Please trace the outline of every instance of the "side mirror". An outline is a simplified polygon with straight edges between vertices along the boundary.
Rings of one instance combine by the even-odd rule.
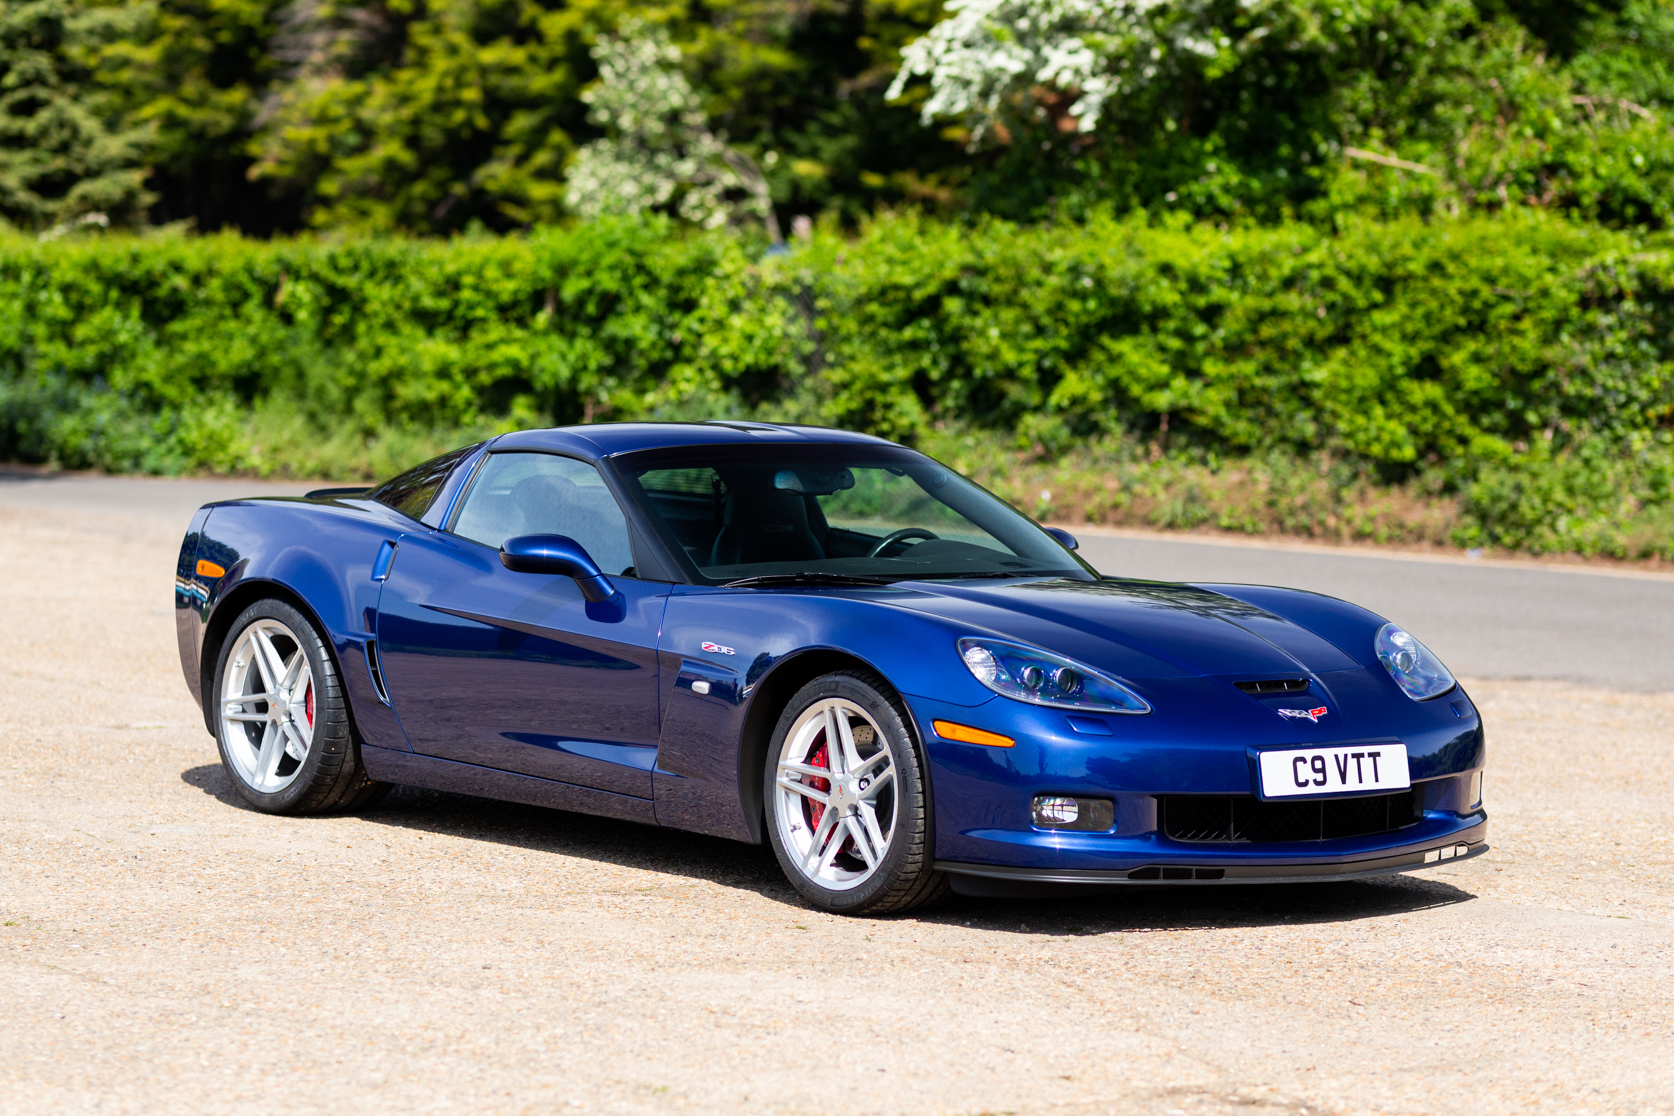
[[[610,600],[616,593],[615,588],[582,546],[570,537],[559,535],[525,535],[507,539],[500,549],[500,560],[507,569],[520,572],[567,576],[575,580],[586,601],[597,603]]]
[[[1063,529],[1045,526],[1044,530],[1068,550],[1073,551],[1078,550],[1078,540],[1071,534]]]

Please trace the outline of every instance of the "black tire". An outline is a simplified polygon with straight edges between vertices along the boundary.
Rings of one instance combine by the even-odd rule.
[[[801,896],[817,908],[836,913],[870,916],[901,913],[936,902],[951,891],[947,875],[933,869],[931,814],[923,756],[904,706],[886,681],[874,672],[859,669],[834,672],[815,679],[798,690],[783,710],[771,738],[763,777],[766,829],[783,871]],[[893,825],[883,857],[869,878],[845,891],[822,886],[803,872],[795,855],[787,849],[776,810],[787,809],[776,791],[779,759],[793,727],[810,707],[829,698],[843,698],[866,712],[892,753],[896,788]]]
[[[337,665],[318,629],[301,613],[283,600],[265,599],[253,603],[236,618],[222,644],[213,673],[210,716],[224,770],[242,797],[260,812],[287,815],[315,815],[363,809],[384,797],[392,787],[369,779],[361,762],[360,746]],[[297,646],[305,655],[313,678],[313,735],[308,751],[288,785],[272,793],[264,793],[249,784],[229,755],[228,723],[223,716],[223,689],[229,657],[249,627],[258,620],[276,621],[295,633]]]

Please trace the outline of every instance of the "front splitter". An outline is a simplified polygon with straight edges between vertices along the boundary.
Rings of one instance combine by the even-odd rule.
[[[1108,870],[1039,869],[942,861],[935,862],[934,867],[951,875],[955,891],[972,895],[1042,894],[1041,887],[1095,890],[1113,886],[1215,886],[1220,885],[1350,881],[1419,870],[1474,858],[1489,849],[1486,839],[1453,838],[1432,848],[1405,849],[1393,855],[1346,861],[1249,864],[1217,862],[1212,858],[1138,866],[1132,869]]]

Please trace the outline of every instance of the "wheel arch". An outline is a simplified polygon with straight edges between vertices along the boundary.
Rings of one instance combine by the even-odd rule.
[[[906,698],[881,669],[852,652],[831,648],[810,648],[782,657],[754,687],[741,729],[739,759],[740,795],[754,843],[765,842],[765,763],[774,728],[792,697],[807,683],[826,674],[847,670],[862,670],[880,679],[903,708],[909,731],[914,733],[923,755],[924,740]],[[928,821],[933,824],[934,798],[929,785],[929,763],[925,754],[924,773]]]

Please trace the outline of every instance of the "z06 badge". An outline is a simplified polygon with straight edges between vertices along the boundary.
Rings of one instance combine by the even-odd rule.
[[[736,654],[735,649],[711,642],[706,641],[701,644],[701,648],[704,652],[717,653],[731,656]]]

